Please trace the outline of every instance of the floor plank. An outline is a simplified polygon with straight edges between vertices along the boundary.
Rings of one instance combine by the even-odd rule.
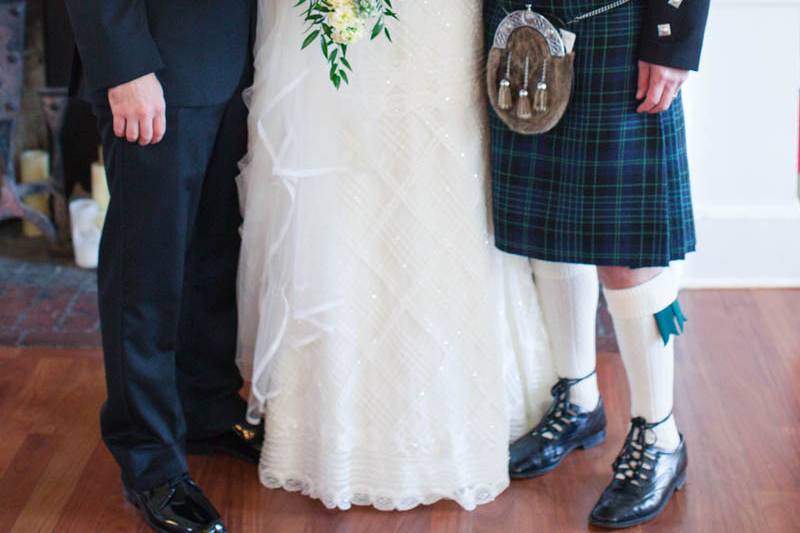
[[[787,533],[800,531],[800,422],[800,291],[744,291],[692,291],[684,298],[691,325],[678,344],[676,415],[689,443],[691,468],[687,490],[678,493],[665,513],[653,523],[630,530],[637,533],[686,532],[754,532]],[[0,348],[0,531],[25,532],[147,532],[134,509],[122,499],[116,464],[100,441],[96,418],[104,393],[101,359],[96,351],[43,348]],[[587,532],[586,515],[609,478],[611,465],[627,429],[628,392],[619,355],[609,353],[600,355],[599,379],[610,417],[607,445],[572,455],[557,472],[539,479],[515,483],[499,500],[470,514],[448,502],[403,513],[385,513],[359,508],[346,513],[330,511],[304,496],[261,488],[254,468],[227,458],[191,458],[190,463],[193,474],[222,511],[232,532],[327,533],[440,533]]]

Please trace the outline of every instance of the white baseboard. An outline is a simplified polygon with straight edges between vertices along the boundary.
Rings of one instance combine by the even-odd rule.
[[[788,279],[766,278],[762,279],[756,278],[741,279],[737,278],[728,278],[716,277],[718,278],[698,279],[686,279],[682,284],[682,289],[693,290],[718,289],[725,290],[729,289],[733,290],[752,289],[800,289],[800,278]]]
[[[800,207],[787,206],[772,208],[699,208],[696,217],[698,236],[698,252],[690,256],[686,263],[684,286],[688,288],[800,288]]]

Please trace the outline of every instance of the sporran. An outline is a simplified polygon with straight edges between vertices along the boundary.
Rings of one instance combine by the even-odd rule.
[[[497,29],[487,63],[487,86],[491,105],[501,120],[514,132],[526,135],[546,133],[558,124],[568,107],[572,92],[574,75],[574,46],[577,36],[566,27],[627,4],[630,0],[618,0],[612,3],[576,17],[564,24],[533,10],[532,4],[527,5],[525,9],[511,12],[502,20]]]

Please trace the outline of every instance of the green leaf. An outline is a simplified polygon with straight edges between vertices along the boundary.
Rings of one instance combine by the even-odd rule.
[[[384,28],[384,23],[383,25],[382,19],[379,19],[377,23],[373,27],[371,35],[371,39],[374,40],[377,36],[381,34]]]
[[[320,30],[316,30],[309,34],[304,41],[302,46],[301,49],[305,49],[306,48],[319,36],[320,32]]]
[[[322,52],[326,60],[329,56],[328,43],[326,39],[320,39]]]

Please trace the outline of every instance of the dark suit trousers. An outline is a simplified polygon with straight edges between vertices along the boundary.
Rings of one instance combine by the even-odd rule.
[[[101,413],[102,438],[120,465],[124,483],[135,490],[149,489],[186,472],[185,439],[221,434],[245,416],[245,403],[238,394],[242,381],[235,364],[237,325],[235,290],[240,239],[238,233],[240,218],[236,184],[237,164],[246,152],[246,108],[238,95],[229,102],[218,106],[171,108],[167,110],[167,133],[160,144],[144,147],[114,137],[110,109],[96,106],[112,197],[103,234],[98,272],[100,307],[108,396]]]

